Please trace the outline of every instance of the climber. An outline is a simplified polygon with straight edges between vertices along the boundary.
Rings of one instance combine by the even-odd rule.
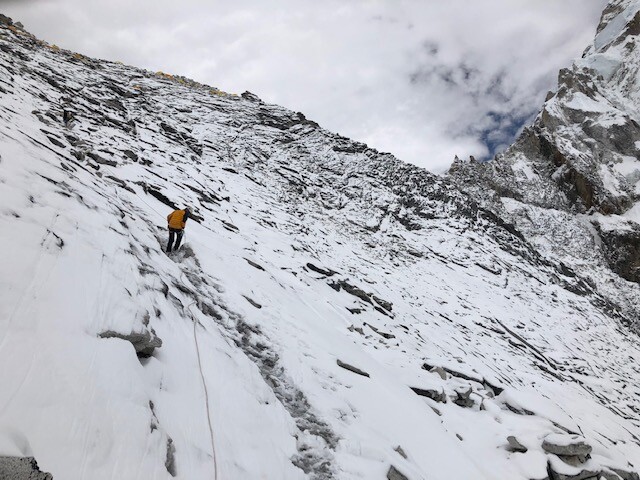
[[[178,249],[180,245],[183,235],[186,222],[189,219],[190,211],[187,207],[182,210],[176,210],[167,216],[169,236],[166,252],[169,253]],[[174,239],[176,240],[175,247],[173,247]]]

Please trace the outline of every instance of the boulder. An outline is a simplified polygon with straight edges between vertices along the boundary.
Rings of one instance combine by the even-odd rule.
[[[574,467],[579,467],[587,461],[587,457],[582,455],[570,456],[563,455],[558,457],[559,458],[565,463]]]
[[[401,447],[399,444],[394,450],[401,456],[405,459],[408,459],[408,457],[407,455]]]
[[[512,452],[521,453],[525,453],[528,451],[527,447],[526,447],[519,442],[515,436],[509,436],[508,438],[507,436],[508,445],[507,450]]]
[[[457,405],[465,408],[469,408],[474,407],[475,403],[470,397],[473,391],[474,390],[470,387],[467,389],[462,389],[456,390],[456,396],[452,401]]]
[[[439,390],[431,388],[426,388],[410,387],[417,395],[432,399],[433,400],[440,403],[447,403],[447,397],[443,390]]]
[[[559,434],[551,434],[546,437],[542,443],[542,447],[546,452],[560,456],[565,456],[570,457],[575,456],[586,457],[591,453],[592,447],[586,443],[585,439],[577,435]]]
[[[447,380],[447,373],[444,368],[437,366],[439,367],[434,367],[430,370],[429,371],[438,375],[439,375],[442,380]]]
[[[128,149],[127,149],[123,151],[123,154],[130,159],[135,162],[137,162],[139,159],[138,155],[134,152]]]
[[[265,269],[260,265],[247,258],[244,258],[247,263],[258,270],[265,271]]]
[[[88,156],[97,163],[103,165],[112,166],[110,167],[115,167],[118,165],[117,162],[112,160],[106,159],[94,152],[87,152],[86,156]]]
[[[371,297],[376,303],[389,312],[391,312],[393,306],[392,302],[388,301],[385,300],[377,296],[372,294]]]
[[[333,275],[338,273],[330,269],[326,269],[321,267],[319,267],[311,263],[307,263],[306,266],[309,269],[315,272],[328,277]]]
[[[578,473],[574,474],[568,474],[560,473],[555,471],[550,468],[549,471],[549,480],[597,480],[598,478],[599,472],[587,470],[583,470]]]
[[[367,303],[372,304],[372,301],[369,293],[366,292],[358,287],[354,285],[350,284],[344,280],[340,280],[336,282],[330,282],[329,284],[334,290],[339,291],[343,289],[348,293],[359,298]]]
[[[408,477],[403,474],[392,465],[391,465],[387,473],[387,480],[409,480]]]
[[[156,348],[160,348],[162,345],[162,340],[156,335],[154,329],[138,332],[132,332],[129,334],[124,334],[109,330],[99,334],[99,338],[118,338],[127,341],[132,344],[139,358],[146,358],[151,356]]]

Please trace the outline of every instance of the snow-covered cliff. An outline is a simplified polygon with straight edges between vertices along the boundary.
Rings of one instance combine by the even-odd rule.
[[[301,114],[267,104],[248,92],[238,97],[183,78],[91,59],[50,46],[3,18],[0,27],[0,225],[4,259],[0,287],[0,469],[15,468],[15,457],[33,457],[55,479],[407,479],[414,480],[636,478],[640,457],[640,349],[631,330],[635,283],[618,293],[593,281],[577,255],[562,260],[506,219],[504,208],[482,205],[452,182],[324,130]],[[175,207],[190,206],[195,215],[188,223],[185,247],[173,257],[164,253],[166,215]],[[598,263],[614,283],[624,281]]]
[[[613,0],[605,9],[594,41],[572,67],[560,71],[557,91],[549,93],[547,100],[532,126],[526,129],[512,147],[493,161],[482,164],[457,160],[451,167],[450,179],[467,191],[482,204],[497,212],[507,221],[514,222],[527,239],[535,243],[545,255],[572,264],[607,296],[617,297],[624,310],[637,322],[639,318],[637,284],[640,280],[640,99],[638,36],[640,32],[640,3],[632,0]]]

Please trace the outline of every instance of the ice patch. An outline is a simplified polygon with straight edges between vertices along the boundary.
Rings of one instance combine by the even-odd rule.
[[[638,179],[639,174],[640,176],[640,161],[634,157],[630,156],[624,156],[620,162],[613,165],[614,171],[624,176],[633,181],[634,184]]]
[[[618,38],[628,23],[640,9],[640,5],[636,3],[632,3],[621,13],[609,21],[607,25],[596,37],[594,41],[594,46],[596,50],[601,50],[617,38]]]
[[[593,218],[597,219],[600,226],[603,231],[632,231],[632,225],[627,221],[630,219],[627,215],[632,211],[630,210],[625,214],[621,216],[615,215],[606,216],[601,214],[594,214]],[[640,210],[635,210],[632,215],[636,215],[640,214]],[[638,207],[634,207],[633,211],[635,209]]]
[[[622,64],[621,60],[618,59],[606,54],[593,54],[577,62],[577,64],[591,69],[595,71],[607,81],[612,77]]]
[[[636,202],[633,207],[623,214],[623,217],[634,222],[638,224],[640,224],[640,202]]]
[[[522,159],[517,160],[512,166],[512,170],[518,174],[518,173],[523,176],[528,180],[534,180],[537,176],[531,168],[528,163],[527,163]]]
[[[609,166],[605,165],[600,165],[599,169],[600,171],[600,176],[602,179],[605,189],[612,193],[614,195],[622,195],[623,193],[621,190],[620,183],[618,179],[612,172]]]

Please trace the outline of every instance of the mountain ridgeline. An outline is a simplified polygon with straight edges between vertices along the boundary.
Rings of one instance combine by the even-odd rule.
[[[0,16],[0,236],[4,250],[0,294],[0,479],[147,479],[628,480],[640,480],[640,225],[640,50],[640,1],[613,0],[605,9],[594,42],[573,66],[560,72],[558,90],[549,94],[537,119],[504,154],[487,163],[456,160],[447,175],[439,176],[326,130],[300,113],[266,103],[249,91],[237,96],[183,77],[95,59],[42,42],[6,16]],[[171,255],[165,254],[167,213],[190,207],[183,247]]]
[[[581,251],[567,252],[566,238],[556,235],[555,223],[568,221],[575,241],[576,246],[595,243],[589,264],[601,263],[629,282],[640,283],[640,205],[640,171],[638,164],[640,157],[640,53],[637,49],[637,37],[640,32],[640,14],[637,1],[616,1],[610,3],[603,13],[594,42],[572,66],[560,71],[557,91],[549,93],[541,111],[532,126],[528,127],[506,153],[485,164],[455,161],[449,173],[455,183],[465,186],[472,196],[490,208],[500,210],[503,217],[514,221],[523,233],[529,231],[536,238],[544,237],[550,248],[548,254],[559,251],[574,256],[578,261],[586,259]],[[542,213],[540,219],[552,228],[544,228],[529,217]],[[628,311],[633,318],[638,318],[636,307]],[[592,280],[597,282],[600,273],[591,273]]]

